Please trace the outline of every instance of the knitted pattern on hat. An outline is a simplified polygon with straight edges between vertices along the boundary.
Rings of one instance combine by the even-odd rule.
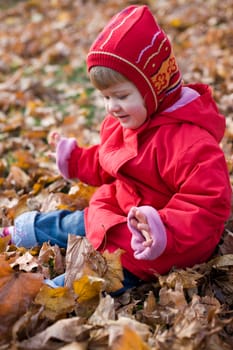
[[[174,56],[170,42],[167,36],[161,29],[147,6],[140,6],[132,5],[123,10],[113,17],[94,42],[91,47],[87,59],[88,72],[94,66],[104,66],[116,70],[134,83],[144,98],[149,115],[153,113],[157,110],[167,108],[179,98],[181,89],[181,74]]]

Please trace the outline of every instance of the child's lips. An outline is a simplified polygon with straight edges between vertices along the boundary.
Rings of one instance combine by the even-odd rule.
[[[130,116],[128,115],[124,115],[122,116],[117,116],[118,119],[124,119]]]

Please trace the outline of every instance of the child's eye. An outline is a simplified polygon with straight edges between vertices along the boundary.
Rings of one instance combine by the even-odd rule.
[[[127,98],[129,96],[125,94],[126,95],[122,95],[118,96],[118,99],[123,100]]]

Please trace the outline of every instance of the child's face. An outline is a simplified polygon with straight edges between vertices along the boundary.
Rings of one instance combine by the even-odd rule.
[[[135,129],[139,127],[144,123],[147,118],[147,112],[144,101],[140,93],[134,84],[130,82],[126,81],[127,82],[121,82],[111,86],[111,87],[101,90],[101,92],[104,98],[106,111],[117,119],[118,119],[123,128]]]

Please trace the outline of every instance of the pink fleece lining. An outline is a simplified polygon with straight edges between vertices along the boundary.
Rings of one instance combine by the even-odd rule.
[[[56,150],[56,160],[57,166],[60,172],[65,179],[69,179],[70,178],[69,173],[69,160],[72,152],[76,146],[77,142],[75,138],[66,138],[62,137],[58,143]]]
[[[180,108],[191,102],[200,96],[200,95],[198,92],[191,88],[184,86],[186,87],[182,87],[180,99],[176,101],[173,105],[168,108],[163,111],[165,112],[171,112]]]

